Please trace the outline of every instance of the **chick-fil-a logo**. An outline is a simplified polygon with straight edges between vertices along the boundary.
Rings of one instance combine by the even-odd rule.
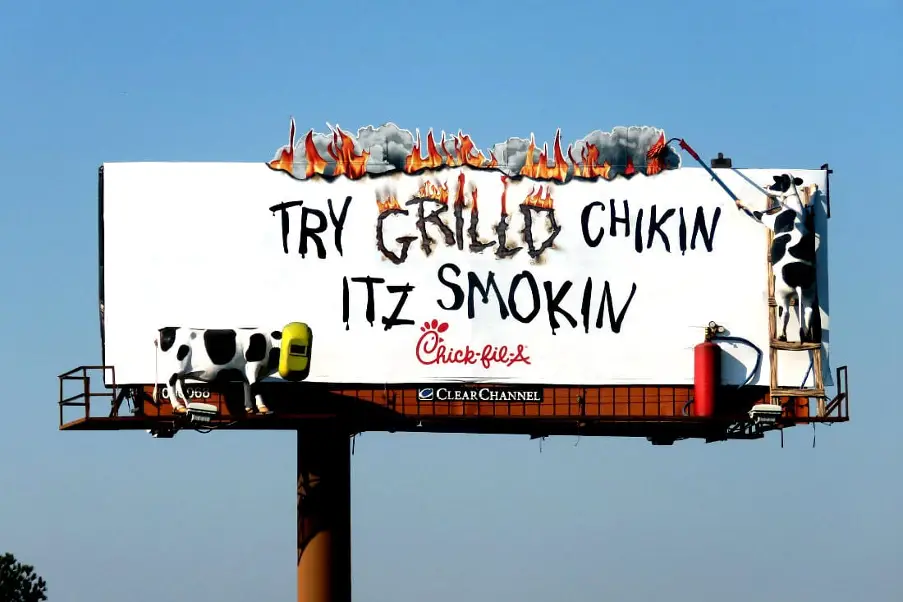
[[[419,362],[424,365],[453,364],[474,365],[480,363],[486,370],[498,363],[508,367],[520,362],[530,365],[530,359],[526,352],[526,345],[518,344],[511,349],[506,345],[498,346],[487,344],[482,347],[472,348],[469,344],[462,348],[456,348],[445,345],[445,340],[441,335],[447,331],[449,327],[448,323],[434,319],[423,324],[420,329],[422,333],[417,341],[416,350],[416,356]]]

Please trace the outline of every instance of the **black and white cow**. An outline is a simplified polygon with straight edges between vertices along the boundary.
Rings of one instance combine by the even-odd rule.
[[[159,328],[159,335],[156,341],[162,363],[158,364],[158,379],[161,374],[166,376],[165,388],[175,413],[185,413],[187,400],[184,392],[185,378],[207,382],[219,380],[242,380],[244,388],[245,411],[253,412],[251,386],[278,371],[281,331],[277,330],[270,331],[255,328],[221,329],[202,329],[175,327]],[[262,413],[270,413],[259,393],[254,395],[256,409]],[[157,401],[158,382],[154,384],[153,399]]]
[[[752,211],[737,200],[737,206],[746,214],[771,230],[774,236],[770,254],[775,282],[775,296],[783,325],[778,339],[786,342],[791,300],[795,295],[798,300],[798,316],[800,327],[800,340],[804,342],[814,340],[812,325],[813,314],[816,309],[816,241],[812,207],[805,206],[801,199],[798,187],[803,184],[803,180],[787,174],[773,176],[774,183],[765,187],[764,191],[768,197],[778,202],[778,207],[769,208],[765,211]],[[811,189],[816,190],[815,184]]]

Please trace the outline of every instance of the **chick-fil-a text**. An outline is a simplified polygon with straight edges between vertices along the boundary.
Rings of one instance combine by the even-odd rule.
[[[479,363],[484,369],[489,369],[494,365],[499,364],[509,367],[517,363],[531,364],[530,358],[526,352],[526,346],[518,343],[512,350],[506,345],[496,346],[489,344],[476,348],[467,345],[463,348],[451,347],[445,344],[445,340],[441,335],[448,330],[448,324],[435,319],[429,322],[425,322],[421,329],[422,333],[417,341],[416,350],[416,356],[419,362],[424,365],[454,364],[465,365],[474,365]]]

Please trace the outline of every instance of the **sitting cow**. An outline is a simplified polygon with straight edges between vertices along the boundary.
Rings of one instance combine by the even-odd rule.
[[[255,412],[251,402],[251,386],[278,371],[281,331],[269,331],[253,328],[227,329],[202,329],[171,327],[159,328],[159,336],[155,343],[162,355],[163,364],[159,367],[167,377],[166,386],[174,412],[185,413],[187,400],[183,389],[186,378],[209,382],[229,377],[241,379],[244,386],[245,409],[249,412]],[[255,394],[256,409],[262,413],[270,413],[259,394]],[[158,386],[155,382],[153,397],[156,403]]]
[[[813,340],[812,319],[816,297],[816,243],[812,207],[805,207],[797,189],[804,181],[788,174],[773,176],[774,183],[764,188],[766,195],[779,203],[779,207],[760,211],[751,211],[737,199],[736,205],[749,216],[773,231],[774,237],[770,252],[775,282],[775,295],[782,324],[779,340],[786,341],[791,299],[796,294],[799,308],[800,338],[802,342]]]

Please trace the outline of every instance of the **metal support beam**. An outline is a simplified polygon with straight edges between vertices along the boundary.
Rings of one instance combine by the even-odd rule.
[[[297,431],[297,571],[299,602],[351,602],[350,453],[350,433],[337,422],[316,421],[310,429]]]

